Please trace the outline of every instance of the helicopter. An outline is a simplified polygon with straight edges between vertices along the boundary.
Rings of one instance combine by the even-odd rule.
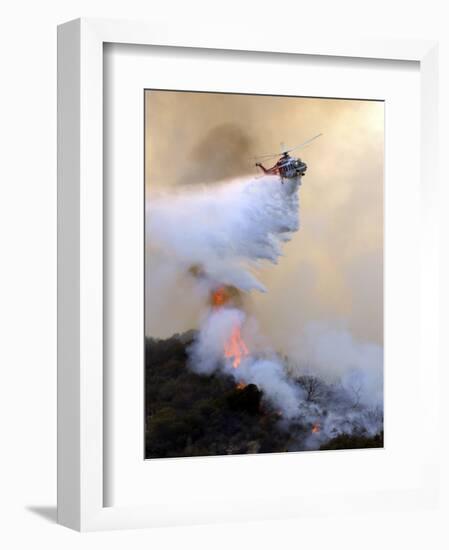
[[[285,149],[282,147],[281,152],[269,155],[255,157],[255,160],[267,160],[276,157],[280,157],[274,166],[270,168],[265,168],[261,162],[256,162],[255,166],[261,168],[266,175],[279,175],[283,184],[285,179],[293,179],[304,175],[307,170],[307,165],[299,158],[293,157],[288,154],[293,151],[304,147],[308,145],[313,141],[322,135],[322,133],[320,133],[310,139],[295,147],[290,149]]]

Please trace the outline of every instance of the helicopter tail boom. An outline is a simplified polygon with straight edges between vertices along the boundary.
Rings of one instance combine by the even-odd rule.
[[[272,167],[271,169],[269,169],[265,168],[261,163],[256,163],[255,166],[261,168],[264,173],[267,174],[274,174]]]

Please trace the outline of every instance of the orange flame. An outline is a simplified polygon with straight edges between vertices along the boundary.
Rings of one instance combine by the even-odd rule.
[[[319,433],[320,431],[320,424],[318,423],[316,423],[312,425],[312,433]]]
[[[225,288],[222,286],[213,291],[211,295],[211,301],[213,306],[219,308],[217,307],[221,307],[225,304],[226,304],[229,298],[228,293],[227,293]]]
[[[237,382],[236,389],[239,390],[243,390],[246,386],[247,385],[243,382],[239,382],[238,384]]]
[[[224,345],[224,353],[225,357],[232,360],[232,364],[233,368],[237,368],[240,364],[243,356],[244,357],[250,354],[244,341],[241,336],[240,327],[236,325],[232,330],[231,336],[228,340]]]
[[[231,336],[224,345],[224,354],[226,358],[232,360],[232,367],[237,368],[240,364],[243,357],[249,355],[248,349],[241,335],[240,328],[239,326],[235,326],[232,330]],[[238,297],[238,292],[235,288],[227,286],[220,286],[211,292],[210,300],[213,307],[216,308],[221,308],[231,300],[235,301]]]

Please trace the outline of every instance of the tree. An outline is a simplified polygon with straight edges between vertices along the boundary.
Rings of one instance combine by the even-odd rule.
[[[298,382],[301,387],[305,390],[306,396],[306,401],[316,401],[323,397],[325,393],[326,387],[324,383],[321,380],[314,376],[309,375],[305,375],[298,378]]]

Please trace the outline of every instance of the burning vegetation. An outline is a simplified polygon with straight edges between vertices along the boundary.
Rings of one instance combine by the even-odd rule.
[[[233,286],[221,285],[210,290],[209,311],[200,330],[165,340],[148,339],[146,345],[146,374],[145,378],[146,398],[146,421],[145,444],[147,458],[312,450],[330,448],[357,448],[363,443],[367,446],[383,446],[382,413],[362,406],[360,402],[360,387],[346,389],[340,384],[329,385],[317,377],[309,375],[298,376],[289,375],[280,357],[276,355],[265,357],[263,353],[252,353],[243,335],[246,319],[241,292]]]
[[[201,296],[201,304],[195,304],[201,312],[198,330],[163,340],[147,339],[145,358],[145,452],[147,458],[194,456],[312,450],[330,448],[379,447],[383,445],[383,409],[371,403],[381,403],[375,383],[370,379],[375,365],[379,373],[382,357],[371,346],[355,346],[350,335],[342,341],[332,333],[329,347],[316,338],[317,350],[337,350],[335,377],[329,376],[325,380],[310,374],[319,371],[300,364],[289,370],[289,359],[276,353],[257,327],[257,319],[246,309],[244,296],[254,291],[268,291],[257,277],[260,261],[277,263],[283,245],[299,228],[298,210],[300,177],[296,175],[281,183],[277,176],[265,177],[262,182],[243,180],[224,184],[206,192],[195,190],[184,196],[159,198],[148,220],[148,231],[157,250],[165,250],[171,272],[187,279],[194,300]],[[175,299],[171,315],[178,321],[179,305]],[[324,353],[320,366],[333,361],[332,355]],[[175,225],[183,228],[182,235],[165,230]],[[291,341],[297,346],[296,326],[292,324]],[[295,359],[302,362],[307,355],[302,349]],[[167,278],[160,276],[151,279],[159,283]]]
[[[241,362],[244,357],[249,355],[248,349],[241,335],[241,331],[239,326],[233,327],[231,335],[229,339],[224,345],[224,356],[231,361],[233,368],[238,368]]]
[[[210,304],[213,308],[218,309],[225,306],[230,306],[240,308],[243,302],[242,292],[235,287],[230,285],[221,285],[213,289],[210,293]]]
[[[242,336],[240,324],[235,324],[232,328],[229,338],[225,341],[224,345],[223,354],[225,358],[230,360],[233,368],[238,368],[243,358],[249,355],[249,350]],[[241,292],[237,288],[230,286],[220,286],[212,291],[211,293],[210,303],[215,310],[227,306],[232,305],[233,307],[242,305]]]
[[[361,387],[357,381],[345,388],[341,383],[329,384],[315,376],[288,373],[288,359],[269,352],[253,352],[244,338],[247,316],[243,309],[243,295],[237,288],[229,285],[218,285],[210,291],[207,314],[199,331],[194,331],[165,340],[147,339],[145,357],[146,419],[145,446],[147,458],[238,454],[344,448],[383,447],[383,415],[381,410],[372,409],[361,404]],[[197,266],[195,276],[207,278],[206,274]]]
[[[233,377],[218,373],[207,376],[197,374],[188,369],[188,349],[194,338],[194,332],[164,340],[147,339],[145,361],[145,395],[146,411],[145,434],[145,457],[150,458],[200,456],[288,451],[288,433],[277,428],[278,417],[268,404],[263,402],[263,394],[255,384],[236,383]]]
[[[188,366],[189,350],[198,333],[193,331],[164,340],[147,339],[145,358],[145,457],[153,458],[199,456],[295,451],[318,449],[351,449],[383,446],[383,429],[373,434],[360,419],[366,414],[376,415],[375,411],[363,411],[350,394],[342,394],[342,389],[328,384],[321,380],[306,376],[290,380],[304,396],[303,406],[297,418],[287,421],[284,414],[269,399],[257,384],[245,382],[225,372],[217,371],[206,375],[193,372]],[[339,410],[346,425],[336,423],[333,429],[329,421],[335,417]],[[321,419],[310,422],[309,417],[310,413]],[[317,415],[317,410],[321,411],[322,416]]]

